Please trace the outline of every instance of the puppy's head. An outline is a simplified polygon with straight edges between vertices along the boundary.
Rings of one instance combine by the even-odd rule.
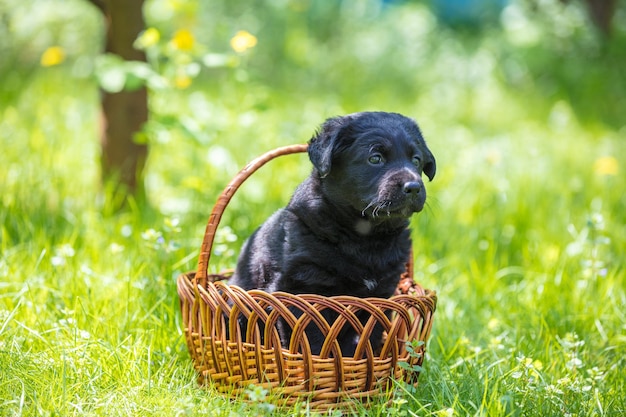
[[[421,178],[423,173],[432,181],[436,171],[436,161],[426,144],[416,123],[411,119],[396,113],[374,112],[363,112],[340,117],[328,119],[309,143],[308,154],[314,166],[314,174],[319,177],[325,193],[330,202],[342,210],[350,210],[369,220],[383,222],[388,219],[407,218],[423,209],[426,197],[426,192]]]

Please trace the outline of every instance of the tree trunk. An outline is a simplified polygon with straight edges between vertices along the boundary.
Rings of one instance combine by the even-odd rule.
[[[112,199],[113,208],[118,208],[126,202],[128,197],[132,196],[141,202],[145,200],[143,173],[148,151],[147,145],[136,143],[134,137],[148,119],[147,89],[143,87],[138,90],[115,93],[102,92],[102,117],[103,127],[101,137],[101,164],[103,184],[113,186]],[[103,13],[106,20],[106,52],[113,53],[127,60],[146,61],[145,53],[134,48],[133,44],[138,35],[145,27],[143,15],[143,0],[91,0]]]
[[[610,37],[612,30],[612,21],[616,12],[617,0],[584,0],[587,5],[589,15],[592,22],[602,33],[606,38]],[[567,3],[571,0],[560,0],[564,3]]]
[[[602,32],[606,37],[611,36],[612,22],[616,9],[616,0],[587,0],[590,16],[594,23]]]

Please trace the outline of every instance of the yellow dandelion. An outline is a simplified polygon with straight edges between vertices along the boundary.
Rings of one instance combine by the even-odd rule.
[[[62,47],[58,46],[51,46],[44,51],[40,59],[40,64],[44,67],[49,67],[57,65],[61,63],[65,60],[65,55],[66,57],[65,51]]]
[[[616,158],[611,156],[604,156],[606,157],[601,157],[595,160],[593,168],[595,173],[598,175],[616,176],[619,171],[619,164]]]
[[[185,74],[179,74],[175,77],[174,82],[174,84],[176,88],[180,89],[184,89],[190,86],[192,82],[192,78],[189,75]]]
[[[141,33],[135,42],[135,46],[140,49],[144,49],[155,45],[159,42],[160,38],[160,33],[157,28],[150,27]]]
[[[256,46],[257,42],[257,38],[253,35],[246,31],[239,31],[230,39],[230,44],[233,50],[238,53],[242,53]]]
[[[173,37],[171,42],[173,46],[177,49],[185,51],[189,51],[194,47],[195,43],[195,39],[193,35],[189,30],[185,29],[181,29],[176,31]]]

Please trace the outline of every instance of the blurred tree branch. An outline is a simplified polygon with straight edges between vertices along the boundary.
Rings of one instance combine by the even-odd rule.
[[[125,89],[114,93],[102,91],[102,124],[101,141],[102,153],[101,157],[102,179],[104,184],[113,184],[114,190],[112,195],[114,208],[118,208],[125,203],[128,197],[132,196],[142,202],[146,199],[143,181],[143,175],[148,149],[146,143],[137,143],[135,138],[148,118],[147,92],[146,87],[142,87],[131,91]],[[105,52],[115,54],[126,60],[146,62],[146,57],[144,52],[133,47],[133,43],[145,26],[143,14],[143,0],[88,0],[102,12],[105,18],[106,38]]]

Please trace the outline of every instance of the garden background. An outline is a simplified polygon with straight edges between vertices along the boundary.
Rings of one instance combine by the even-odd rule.
[[[103,51],[106,23],[100,11],[86,0],[0,0],[0,416],[162,416],[311,415],[305,403],[295,410],[277,410],[263,390],[251,389],[242,400],[231,401],[198,387],[182,333],[175,279],[181,272],[194,269],[205,223],[217,194],[247,161],[274,147],[307,141],[324,118],[364,110],[396,111],[417,119],[438,163],[437,177],[428,186],[429,206],[412,220],[417,281],[438,293],[439,302],[419,387],[414,392],[399,389],[391,405],[357,410],[361,415],[434,416],[620,416],[626,414],[626,145],[626,6],[616,1],[611,27],[594,24],[586,1],[531,0],[483,1],[484,9],[454,9],[448,1],[270,0],[253,5],[244,0],[147,0],[143,8],[146,26],[133,45],[146,54],[147,62],[126,62]],[[242,187],[222,221],[211,269],[232,268],[240,245],[256,226],[284,203],[311,168],[306,156],[291,156],[265,167]],[[102,96],[147,86],[149,119],[133,139],[149,149],[141,184],[146,196],[121,197],[113,177],[101,182]]]

